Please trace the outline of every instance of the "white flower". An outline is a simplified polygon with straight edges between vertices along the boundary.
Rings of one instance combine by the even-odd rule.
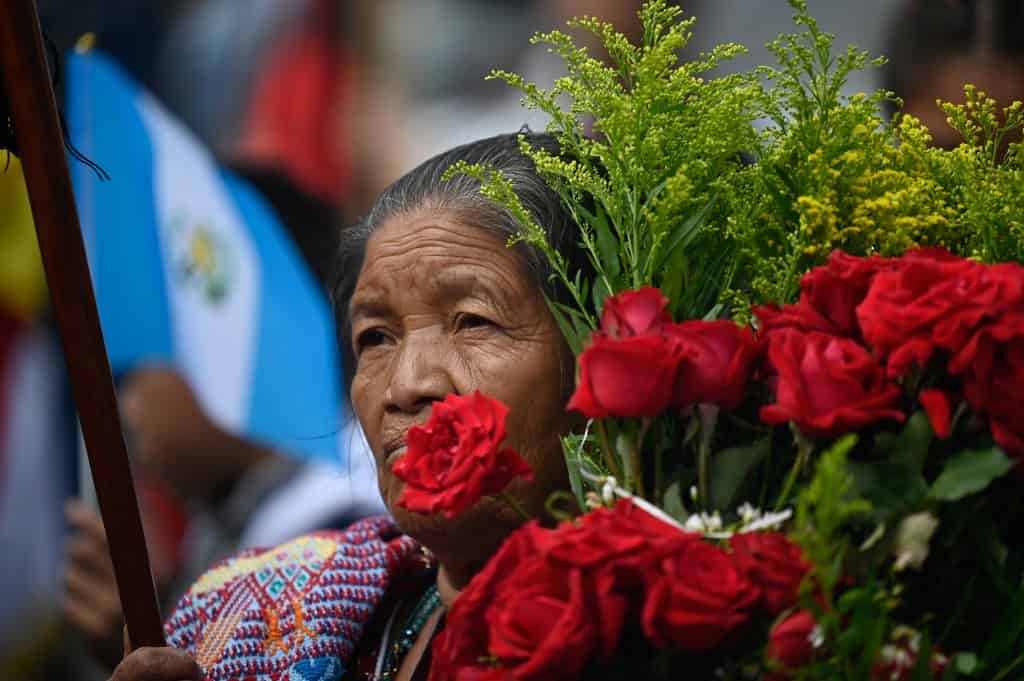
[[[684,526],[687,531],[694,532],[700,532],[702,533],[707,529],[701,514],[692,514],[687,519]]]
[[[693,532],[699,532],[706,535],[725,538],[732,535],[729,533],[721,533],[723,525],[722,519],[718,512],[710,514],[705,513],[693,514],[688,517],[684,526],[686,530]]]
[[[743,524],[747,524],[761,517],[761,510],[752,506],[749,502],[745,502],[736,510]]]
[[[905,672],[912,669],[915,665],[915,659],[909,651],[902,647],[890,644],[886,644],[880,651],[880,658],[891,671],[889,678],[893,681],[897,681],[902,678]]]
[[[751,519],[749,520],[743,518],[743,507],[740,507],[740,513],[743,523],[739,531],[743,533],[773,529],[777,529],[780,527],[792,517],[792,509],[785,509],[781,511],[763,513],[757,509],[751,509],[749,514]]]
[[[721,530],[723,525],[721,517],[717,511],[709,516],[705,515],[706,521],[705,521],[710,531],[716,531]]]
[[[825,638],[824,631],[820,625],[815,624],[808,635],[808,641],[814,649],[820,648],[825,644]]]
[[[616,494],[617,482],[615,478],[609,475],[605,480],[602,489],[602,497],[605,504],[610,506],[614,501]]]
[[[919,571],[928,556],[929,544],[930,540],[938,526],[939,522],[935,516],[927,512],[920,512],[904,518],[897,529],[893,552],[896,558],[895,569],[901,571],[909,567]]]

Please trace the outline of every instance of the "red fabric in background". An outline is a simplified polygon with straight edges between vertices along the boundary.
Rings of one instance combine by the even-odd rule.
[[[145,532],[149,550],[153,561],[153,568],[157,582],[168,583],[181,568],[184,558],[184,540],[188,530],[189,518],[183,505],[173,496],[164,483],[153,479],[142,479],[137,484]]]
[[[272,53],[255,85],[239,148],[240,154],[247,160],[279,164],[301,188],[318,197],[337,203],[346,194],[351,170],[339,133],[342,98],[350,88],[351,78],[349,60],[332,34],[339,20],[335,2],[317,0],[298,30],[290,36]]]

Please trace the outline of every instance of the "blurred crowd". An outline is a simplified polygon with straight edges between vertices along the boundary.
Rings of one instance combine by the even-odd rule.
[[[540,114],[520,108],[518,93],[483,76],[492,68],[512,69],[545,86],[559,76],[559,61],[527,42],[533,31],[561,26],[569,16],[600,15],[637,36],[636,0],[235,0],[38,0],[44,27],[60,53],[73,48],[84,36],[115,59],[184,122],[221,161],[251,183],[275,209],[310,273],[327,289],[335,230],[358,219],[377,193],[409,168],[443,149],[487,135],[546,124]],[[101,521],[93,503],[58,342],[47,308],[46,290],[17,161],[0,154],[0,678],[12,681],[105,679],[121,654],[121,615]],[[186,377],[166,366],[142,366],[116,379],[158,587],[166,604],[173,601],[202,568],[241,548],[272,544],[313,529],[343,526],[360,516],[381,511],[370,462],[357,432],[344,424],[345,464],[314,463],[225,429],[207,415]],[[852,89],[885,86],[904,99],[908,110],[928,122],[940,146],[956,144],[933,102],[937,97],[959,100],[962,82],[971,81],[1003,102],[1024,97],[1024,2],[1005,0],[874,0],[857,4],[818,1],[809,3],[825,29],[839,33],[839,44],[856,43],[892,58],[874,82],[853,82]],[[783,1],[750,4],[743,0],[694,0],[683,7],[699,17],[694,50],[725,39],[760,45],[785,27],[790,10]]]

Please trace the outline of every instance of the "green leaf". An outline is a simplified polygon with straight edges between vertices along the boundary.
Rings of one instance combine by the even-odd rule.
[[[563,451],[565,455],[571,489],[581,508],[586,508],[582,476],[581,471],[583,464],[580,454],[580,449],[582,445],[582,436],[570,435],[562,438]]]
[[[714,195],[706,204],[697,210],[679,225],[667,239],[653,269],[654,273],[660,271],[663,265],[677,248],[689,244],[699,233],[703,227],[717,199]]]
[[[931,660],[933,652],[932,644],[927,632],[922,632],[920,640],[920,647],[917,653],[917,659],[911,676],[910,681],[933,681],[934,677],[931,670]]]
[[[955,501],[985,489],[991,482],[1007,473],[1013,467],[1013,463],[998,447],[984,450],[967,450],[951,458],[931,487],[929,494],[930,498],[946,501]]]
[[[682,487],[680,481],[676,480],[668,486],[665,492],[662,505],[662,509],[672,517],[684,523],[689,515],[682,500]]]
[[[603,278],[600,278],[595,281],[592,291],[594,309],[600,313],[603,309],[603,305],[606,298],[612,295],[612,294]]]
[[[670,301],[669,305],[675,319],[680,318],[680,307],[683,303],[683,293],[687,271],[687,265],[685,256],[681,255],[664,267],[661,272],[655,272],[659,279],[655,280],[663,294]]]
[[[828,613],[828,616],[837,617],[831,625],[839,629],[837,641],[842,655],[849,657],[856,664],[849,678],[868,679],[871,667],[877,658],[877,652],[884,641],[889,628],[889,618],[879,597],[879,583],[870,581],[863,586],[846,591],[838,598],[836,613]],[[823,617],[826,613],[819,613],[819,618]],[[816,603],[813,607],[822,607]]]
[[[847,465],[854,478],[858,495],[871,503],[873,520],[880,523],[894,517],[919,508],[925,499],[928,491],[927,484],[919,472],[912,466],[900,461],[882,461],[873,463],[852,462]]]
[[[888,433],[881,433],[876,437],[875,446],[875,453],[883,455],[891,459],[904,462],[912,466],[918,472],[922,471],[926,457],[934,436],[928,417],[922,410],[912,415],[898,434]]]
[[[1024,586],[1022,586],[1014,597],[1008,601],[1007,607],[1003,615],[991,630],[991,636],[981,655],[985,669],[991,670],[1008,661],[1011,656],[1019,653],[1024,646],[1024,600]]]
[[[979,662],[977,655],[969,652],[961,652],[953,656],[951,666],[958,673],[967,676],[971,676],[978,670]]]
[[[618,277],[621,272],[620,251],[619,242],[612,230],[606,212],[599,206],[595,212],[588,215],[596,234],[596,239],[602,265],[607,273],[614,278]]]
[[[739,502],[738,495],[771,450],[771,438],[763,438],[748,446],[725,449],[714,454],[711,459],[710,470],[710,500],[712,508],[718,510],[730,509]]]
[[[572,351],[577,356],[583,351],[583,345],[586,335],[579,333],[578,325],[574,321],[574,316],[573,311],[552,300],[545,295],[550,310],[555,320]]]

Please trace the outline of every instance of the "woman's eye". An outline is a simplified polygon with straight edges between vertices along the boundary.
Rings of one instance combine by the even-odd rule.
[[[456,329],[460,330],[484,327],[493,325],[492,321],[482,316],[470,313],[460,313],[456,318],[455,323]]]
[[[380,329],[369,329],[358,334],[355,345],[356,355],[360,354],[367,349],[381,344],[386,341],[386,336]]]

